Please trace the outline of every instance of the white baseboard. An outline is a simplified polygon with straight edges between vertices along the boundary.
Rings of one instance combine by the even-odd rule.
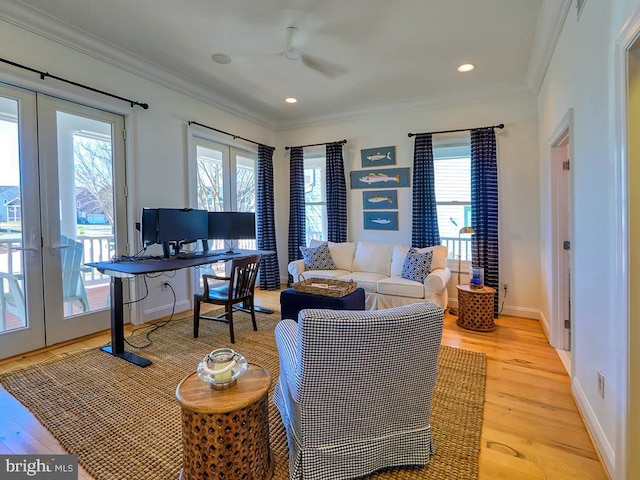
[[[165,317],[169,317],[173,310],[176,313],[192,309],[191,301],[186,300],[182,300],[184,301],[177,302],[174,310],[173,303],[165,305],[157,306],[153,308],[148,309],[143,311],[143,323],[160,318]]]
[[[577,380],[572,380],[572,391],[579,410],[587,427],[587,429],[595,445],[610,478],[615,478],[615,452],[611,445],[608,441],[604,432],[580,384]]]
[[[501,313],[503,315],[513,316],[525,318],[529,318],[533,319],[540,320],[543,315],[539,309],[535,309],[526,307],[522,307],[507,305],[505,305]],[[458,302],[456,298],[449,298],[448,303],[448,307],[455,309],[458,307]]]

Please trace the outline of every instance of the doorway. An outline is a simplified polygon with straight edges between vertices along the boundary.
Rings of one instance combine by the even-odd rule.
[[[126,244],[126,197],[115,193],[124,191],[124,118],[120,116],[7,85],[0,85],[0,169],[3,173],[0,188],[0,307],[0,358],[4,358],[109,328],[109,279],[84,265],[89,262],[108,260],[115,254],[117,244]]]
[[[560,123],[551,137],[550,150],[551,204],[552,216],[552,238],[551,245],[553,296],[551,303],[551,317],[549,323],[549,334],[550,344],[557,349],[561,359],[567,371],[571,376],[571,324],[572,320],[571,297],[571,186],[571,170],[574,159],[571,153],[571,139],[573,127],[573,113],[570,109]]]

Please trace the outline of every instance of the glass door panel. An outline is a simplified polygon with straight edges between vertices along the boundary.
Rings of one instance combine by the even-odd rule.
[[[109,278],[99,274],[95,270],[83,265],[89,262],[107,261],[114,256],[114,198],[112,141],[112,124],[64,112],[57,111],[58,170],[60,219],[60,246],[62,295],[65,317],[108,308],[110,304],[109,291]]]
[[[256,159],[252,156],[250,157],[244,152],[232,149],[231,152],[233,158],[235,158],[236,170],[236,211],[241,212],[256,212]],[[256,249],[257,243],[256,239],[244,239],[238,241],[238,248],[252,250]]]
[[[36,111],[36,98],[34,93],[5,85],[0,85],[0,170],[2,174],[0,184],[0,359],[45,346],[44,327],[44,314],[42,294],[41,241],[39,212]]]
[[[125,219],[126,201],[124,194],[124,164],[123,117],[45,96],[38,96],[40,141],[41,189],[45,197],[42,212],[42,223],[47,226],[44,244],[43,266],[45,277],[45,303],[48,312],[46,326],[47,342],[55,343],[109,328],[109,278],[86,266],[85,263],[110,260],[116,253],[116,245],[126,243],[126,228],[118,228],[118,218]]]

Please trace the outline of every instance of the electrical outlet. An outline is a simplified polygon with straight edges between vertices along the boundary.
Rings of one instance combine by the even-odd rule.
[[[505,296],[506,296],[509,290],[509,286],[507,282],[504,282],[503,285],[503,291]]]
[[[170,284],[168,282],[164,281],[161,284],[162,291],[163,290],[168,290],[170,288]]]
[[[603,399],[605,396],[605,378],[603,374],[599,371],[597,373],[597,382],[598,392]]]

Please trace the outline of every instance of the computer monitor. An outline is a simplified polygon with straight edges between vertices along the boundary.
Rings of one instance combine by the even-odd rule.
[[[208,234],[207,238],[212,239],[232,240],[247,239],[256,239],[255,213],[251,212],[208,212]],[[227,253],[238,253],[231,248]]]
[[[173,244],[174,253],[178,254],[181,246],[184,244],[194,242],[201,239],[206,239],[208,234],[208,224],[207,211],[187,208],[183,209],[171,208],[157,208],[157,231],[158,233],[157,242],[162,244],[165,258],[170,256],[169,246]]]
[[[142,243],[145,248],[151,245],[158,243],[158,224],[157,222],[158,208],[145,208],[142,209],[140,228]]]

